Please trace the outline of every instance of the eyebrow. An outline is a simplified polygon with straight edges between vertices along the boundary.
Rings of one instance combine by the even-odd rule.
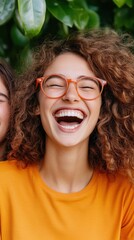
[[[0,92],[0,96],[2,96],[9,100],[9,97],[5,94]]]
[[[89,77],[93,78],[93,80],[97,79],[101,79],[95,76],[83,75],[81,75],[77,77],[76,80],[78,80],[84,77],[87,78],[85,77],[89,78]],[[68,79],[72,78],[68,76],[63,74],[52,74],[55,75],[60,75]],[[73,77],[72,79],[74,79]]]

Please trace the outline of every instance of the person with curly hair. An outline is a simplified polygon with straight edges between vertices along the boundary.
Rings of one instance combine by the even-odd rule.
[[[58,240],[89,240],[134,240],[134,127],[133,123],[134,117],[134,42],[129,34],[121,34],[109,29],[91,30],[87,33],[76,33],[63,40],[55,39],[46,41],[34,51],[32,65],[17,79],[16,92],[13,99],[13,113],[11,129],[11,149],[7,161],[0,164],[0,235],[2,240],[30,239],[35,240],[41,239]]]
[[[7,64],[4,60],[0,59],[0,161],[5,159],[7,158],[6,156],[8,151],[8,147],[9,143],[7,139],[8,138],[8,134],[10,122],[10,101],[13,90],[13,75],[11,67]]]

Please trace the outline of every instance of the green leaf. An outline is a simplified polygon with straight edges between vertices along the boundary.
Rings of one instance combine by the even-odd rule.
[[[74,1],[70,1],[70,5],[72,5],[72,7],[73,7],[76,8],[74,7],[78,8],[82,8],[86,10],[88,10],[88,8],[87,1],[85,0],[72,0]]]
[[[86,0],[71,0],[73,1],[68,1],[69,3],[72,7],[83,8],[85,9],[88,8]]]
[[[14,21],[17,26],[21,31],[23,33],[24,33],[23,24],[19,14],[18,9],[15,9],[14,20]]]
[[[118,29],[123,28],[128,30],[126,31],[130,30],[128,31],[132,31],[134,27],[133,28],[134,24],[133,9],[129,9],[127,6],[126,8],[120,9],[117,10],[115,15],[114,24],[115,28]]]
[[[87,25],[96,26],[96,25],[98,26],[99,24],[98,15],[93,11],[89,9],[87,4],[86,0],[65,0],[67,1],[59,0],[46,0],[48,10],[52,13],[51,14],[65,25],[71,27],[74,25],[77,29],[81,30],[85,29]],[[89,22],[90,20],[90,24]]]
[[[83,9],[79,9],[79,11],[77,10],[74,15],[74,24],[79,30],[83,30],[86,26],[89,20],[89,13]]]
[[[133,5],[133,0],[126,0],[126,5],[131,8]]]
[[[62,27],[65,34],[68,35],[69,33],[69,29],[67,25],[63,24],[62,23]]]
[[[46,4],[45,0],[18,0],[18,8],[20,17],[22,21],[23,27],[26,35],[31,38],[39,34],[43,25],[45,20],[46,8]]]
[[[100,20],[99,15],[95,12],[91,10],[88,10],[89,14],[89,18],[88,22],[86,26],[86,29],[94,28],[98,28],[100,25]]]
[[[13,26],[12,24],[11,31],[11,38],[15,46],[22,47],[24,47],[29,41],[28,37],[24,36],[21,32],[17,27],[15,24]]]
[[[6,23],[12,16],[15,8],[15,0],[1,0],[0,3],[0,25],[2,25]]]
[[[116,29],[122,28],[125,24],[125,20],[127,15],[127,9],[117,9],[115,13],[114,21],[114,25]]]
[[[73,20],[73,22],[76,28],[80,30],[83,30],[87,24],[89,19],[89,15],[87,11],[88,9],[87,5],[85,1],[86,0],[80,1],[82,0],[74,0],[69,3],[70,11],[70,15],[72,16]]]
[[[62,0],[46,0],[47,6],[47,7],[49,11],[53,16],[64,24],[70,27],[74,26],[73,25],[73,21],[71,13],[71,10],[68,3]]]
[[[86,2],[84,1],[86,0],[80,1],[82,0],[75,0],[72,2],[70,2],[70,8],[72,9],[73,19],[74,25],[80,30],[82,30],[97,27],[100,25],[100,21],[99,16],[96,12],[92,10],[88,7]]]
[[[126,2],[126,0],[113,0],[113,1],[119,8],[123,6]]]

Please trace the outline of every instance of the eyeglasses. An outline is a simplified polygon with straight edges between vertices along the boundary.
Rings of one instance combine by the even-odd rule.
[[[102,92],[104,87],[107,83],[105,80],[95,77],[85,76],[81,77],[77,80],[73,80],[69,78],[69,79],[61,75],[57,74],[52,74],[54,75],[50,75],[42,77],[36,79],[36,88],[40,84],[41,89],[45,95],[49,98],[55,99],[64,96],[67,92],[70,83],[71,83],[75,84],[77,92],[80,98],[87,100],[93,100],[97,98],[101,95]]]

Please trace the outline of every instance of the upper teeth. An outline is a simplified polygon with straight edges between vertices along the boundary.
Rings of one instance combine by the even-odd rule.
[[[78,110],[62,110],[58,111],[55,115],[55,117],[64,117],[66,116],[71,117],[69,116],[73,117],[76,117],[80,119],[83,119],[84,117],[84,116],[82,112]]]

